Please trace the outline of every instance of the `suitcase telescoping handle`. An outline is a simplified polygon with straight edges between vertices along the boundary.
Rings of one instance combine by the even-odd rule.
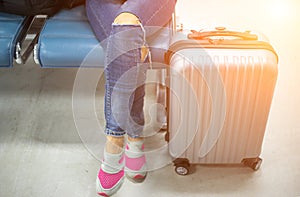
[[[249,33],[251,32],[249,31],[241,32],[233,31],[229,31],[224,27],[218,27],[214,28],[217,30],[213,31],[205,31],[203,32],[199,31],[191,30],[192,33],[188,34],[188,38],[190,39],[194,39],[199,40],[208,39],[211,37],[221,36],[224,37],[236,37],[240,38],[244,40],[256,40],[258,39],[257,35]]]

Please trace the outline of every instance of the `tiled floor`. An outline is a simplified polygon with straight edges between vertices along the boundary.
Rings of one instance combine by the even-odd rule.
[[[48,196],[59,197],[71,196],[86,197],[95,196],[95,178],[100,162],[93,156],[97,155],[97,137],[93,140],[77,130],[73,119],[72,102],[73,85],[77,69],[41,69],[30,60],[25,66],[16,65],[13,69],[0,69],[0,196],[33,197]],[[262,5],[256,0],[251,2],[247,9],[238,2],[233,0],[228,1],[223,11],[218,6],[219,14],[210,22],[206,17],[210,9],[201,7],[197,0],[186,0],[190,5],[199,4],[199,11],[191,8],[187,15],[195,16],[189,26],[195,26],[196,19],[206,21],[205,26],[215,25],[218,20],[224,25],[223,21],[234,21],[229,25],[245,27],[245,23],[251,24],[250,28],[254,27],[267,34],[279,55],[280,60],[278,81],[271,110],[262,152],[263,163],[261,169],[256,172],[241,166],[228,167],[220,166],[195,166],[192,174],[184,177],[175,174],[173,166],[167,165],[151,172],[144,183],[136,185],[126,180],[124,185],[115,196],[123,197],[132,196],[154,197],[159,196],[167,197],[176,196],[291,196],[300,196],[300,93],[299,89],[300,81],[299,75],[300,71],[299,41],[300,29],[297,22],[300,18],[299,13],[286,23],[280,21],[267,23],[269,15],[263,18],[263,12],[259,9],[253,19],[249,16],[250,10],[255,11],[254,4]],[[153,146],[164,145],[163,136],[158,134],[149,144]],[[97,112],[101,111],[101,104],[103,96],[101,92],[103,87],[99,85],[96,97],[100,100],[96,106]],[[236,7],[242,8],[245,12],[245,22],[241,23],[243,18],[233,14]],[[294,5],[293,9],[300,8],[300,4],[290,0],[285,3]],[[218,0],[213,0],[206,4],[207,7],[215,5]],[[184,10],[183,1],[179,1],[180,10]],[[103,119],[99,113],[100,124],[103,124]],[[83,143],[78,134],[87,142]],[[220,15],[227,14],[225,19]],[[227,5],[237,5],[231,8]],[[187,17],[180,19],[185,21]],[[244,14],[240,10],[239,14]],[[93,130],[88,132],[97,132]]]

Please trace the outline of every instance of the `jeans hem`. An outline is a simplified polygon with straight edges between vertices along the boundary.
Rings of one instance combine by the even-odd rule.
[[[129,133],[126,134],[131,138],[135,138],[133,139],[140,138],[144,138],[144,136],[142,134],[138,135],[132,135]]]
[[[109,129],[105,129],[104,133],[107,135],[115,137],[122,137],[127,133],[124,131],[113,131]]]

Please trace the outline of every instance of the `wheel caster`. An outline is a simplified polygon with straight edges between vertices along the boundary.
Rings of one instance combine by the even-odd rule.
[[[184,176],[189,174],[190,172],[190,164],[188,160],[188,159],[179,158],[174,161],[175,171],[178,175]]]
[[[243,159],[242,163],[247,166],[251,168],[255,171],[259,170],[261,166],[262,162],[262,159],[258,157],[256,158],[249,158]]]
[[[175,172],[179,175],[184,176],[189,174],[189,168],[186,166],[176,166],[175,168]]]

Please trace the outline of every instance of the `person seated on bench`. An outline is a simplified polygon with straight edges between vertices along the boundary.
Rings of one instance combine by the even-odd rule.
[[[105,50],[105,74],[106,78],[105,93],[105,116],[106,124],[105,133],[107,137],[104,153],[104,158],[97,177],[97,194],[104,196],[109,196],[118,191],[124,180],[125,171],[128,178],[135,182],[140,182],[144,180],[147,174],[146,161],[143,151],[144,147],[144,140],[142,133],[144,121],[143,106],[145,92],[144,85],[146,78],[147,65],[143,64],[151,59],[148,47],[147,48],[146,37],[155,32],[152,27],[162,27],[170,21],[177,0],[86,0],[86,6],[87,16],[97,38],[101,43]],[[128,139],[124,149],[125,135],[127,133]]]

